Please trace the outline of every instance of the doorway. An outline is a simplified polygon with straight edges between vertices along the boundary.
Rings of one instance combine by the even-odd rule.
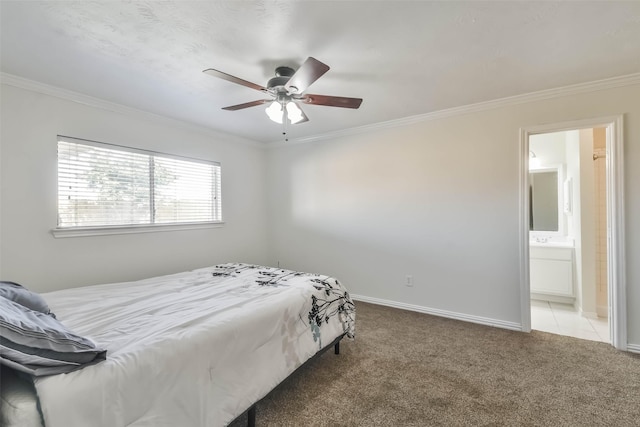
[[[620,349],[626,350],[626,311],[624,289],[623,215],[622,146],[622,116],[534,127],[521,130],[521,301],[523,330],[529,332],[531,328],[608,342]],[[594,178],[599,172],[602,176],[601,182]],[[599,316],[607,322],[598,321]],[[595,203],[601,195],[602,201]]]

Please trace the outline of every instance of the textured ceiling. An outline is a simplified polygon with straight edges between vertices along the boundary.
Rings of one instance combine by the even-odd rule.
[[[214,68],[264,86],[278,65],[297,67],[310,55],[329,65],[332,69],[308,89],[311,93],[364,98],[360,110],[304,105],[309,122],[290,127],[290,138],[311,136],[509,96],[640,72],[640,1],[605,2],[361,1],[11,1],[1,0],[1,71],[61,88],[263,142],[279,140],[281,128],[266,117],[263,106],[232,112],[220,108],[264,98],[260,92],[203,74],[202,69]]]

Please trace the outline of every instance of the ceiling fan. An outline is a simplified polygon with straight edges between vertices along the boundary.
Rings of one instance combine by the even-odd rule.
[[[205,69],[203,73],[257,90],[270,95],[272,99],[263,99],[222,108],[223,110],[234,111],[265,104],[271,104],[266,108],[266,113],[272,121],[283,124],[283,134],[286,134],[286,123],[296,124],[305,122],[309,120],[298,104],[307,104],[356,109],[360,107],[363,99],[312,94],[304,93],[306,89],[329,70],[329,66],[312,57],[308,57],[306,61],[296,70],[286,66],[280,66],[275,69],[275,76],[269,80],[266,87],[250,82],[214,69]]]

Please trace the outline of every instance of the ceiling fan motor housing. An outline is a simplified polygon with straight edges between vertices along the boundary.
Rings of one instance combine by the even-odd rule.
[[[290,77],[294,75],[295,71],[295,70],[290,67],[284,66],[280,66],[275,69],[275,72],[276,76],[281,77]]]
[[[295,72],[295,70],[289,67],[285,66],[279,66],[275,70],[276,77],[270,79],[267,84],[267,88],[271,89],[276,88],[280,86],[284,86]]]
[[[288,81],[291,78],[287,76],[277,76],[272,78],[268,81],[267,86],[268,89],[272,89],[276,88],[280,86],[284,86]]]

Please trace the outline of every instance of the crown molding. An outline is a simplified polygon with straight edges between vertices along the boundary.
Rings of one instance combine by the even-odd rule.
[[[261,148],[265,148],[265,144],[261,143],[234,135],[214,130],[203,126],[134,108],[69,90],[46,84],[3,72],[0,72],[0,83],[3,84],[59,98],[81,104],[125,115],[136,117],[140,119],[157,122],[185,130],[195,132],[219,139],[223,138],[227,142],[240,143],[254,147]]]
[[[297,143],[305,143],[337,138],[371,132],[456,116],[490,110],[504,107],[586,93],[640,84],[640,73],[622,76],[539,91],[472,104],[393,120],[306,137],[291,139],[283,145],[282,141],[273,141],[266,144],[270,147],[275,148]]]

